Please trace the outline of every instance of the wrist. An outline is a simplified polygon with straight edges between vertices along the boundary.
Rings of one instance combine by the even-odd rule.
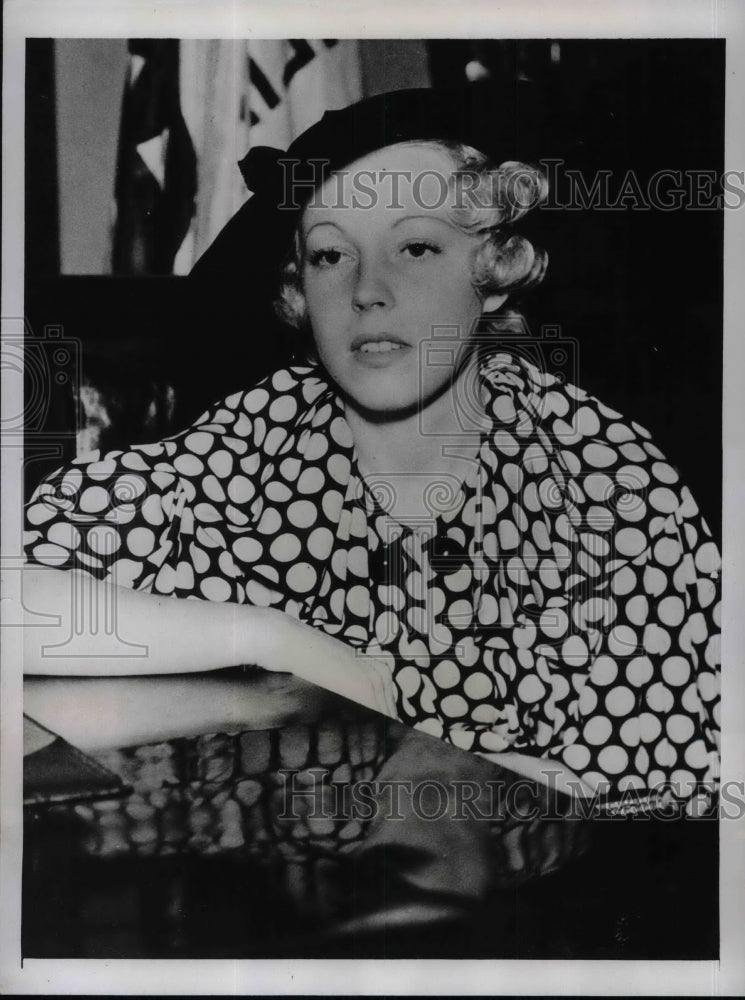
[[[286,643],[286,623],[287,615],[277,609],[249,606],[241,609],[244,613],[242,617],[243,632],[241,646],[243,652],[244,662],[256,665],[268,670],[281,670],[286,659],[283,655],[283,650]]]

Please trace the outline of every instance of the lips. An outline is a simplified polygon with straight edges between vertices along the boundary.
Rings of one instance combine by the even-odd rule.
[[[385,340],[377,342],[365,342],[359,349],[359,354],[381,354],[385,353],[398,352],[404,349],[404,345]]]
[[[354,337],[351,344],[351,350],[363,353],[381,353],[398,350],[410,346],[401,338],[394,334],[386,332],[371,334],[359,334]]]

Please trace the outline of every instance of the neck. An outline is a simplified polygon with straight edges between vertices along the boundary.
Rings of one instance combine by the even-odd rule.
[[[346,403],[345,414],[351,430],[360,467],[362,472],[413,472],[425,470],[441,471],[444,456],[443,445],[457,446],[458,452],[466,456],[478,450],[480,432],[489,425],[485,412],[477,364],[467,364],[457,377],[443,392],[424,407],[400,413],[391,413],[383,416],[367,414]]]

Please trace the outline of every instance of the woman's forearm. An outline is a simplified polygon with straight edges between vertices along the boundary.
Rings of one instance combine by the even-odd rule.
[[[26,676],[23,691],[24,712],[82,750],[100,750],[202,734],[251,730],[266,730],[301,723],[313,723],[323,715],[338,711],[338,703],[321,688],[306,683],[288,673],[230,670],[174,675],[131,677],[54,677]]]
[[[24,672],[31,674],[88,676],[107,675],[117,676],[196,672],[267,660],[268,637],[267,614],[264,609],[230,603],[184,600],[144,593],[95,580],[85,573],[27,566],[23,574],[24,634]]]
[[[344,642],[296,620],[282,611],[229,603],[181,599],[143,593],[95,580],[85,573],[28,567],[23,574],[24,632],[24,673],[51,676],[128,676],[198,672],[250,663],[272,671],[288,672],[360,704],[396,718],[396,701],[390,657],[361,656]]]

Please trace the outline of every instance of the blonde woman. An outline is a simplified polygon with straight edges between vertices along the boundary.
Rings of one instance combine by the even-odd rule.
[[[582,391],[549,375],[524,352],[499,345],[515,296],[541,280],[547,257],[518,232],[520,219],[546,199],[546,182],[537,169],[512,161],[510,148],[492,160],[480,152],[465,106],[425,89],[382,95],[326,117],[282,152],[252,149],[244,165],[256,221],[255,238],[285,249],[277,308],[311,348],[306,357],[210,408],[194,425],[166,441],[80,459],[42,484],[28,506],[28,558],[35,610],[60,615],[69,603],[68,569],[94,577],[99,588],[115,586],[122,630],[147,648],[147,654],[102,661],[80,639],[75,656],[51,659],[41,653],[50,633],[33,617],[26,631],[28,673],[184,673],[247,663],[296,675],[542,782],[555,781],[575,794],[644,795],[670,783],[684,800],[717,780],[718,552],[690,494],[645,430]]]

